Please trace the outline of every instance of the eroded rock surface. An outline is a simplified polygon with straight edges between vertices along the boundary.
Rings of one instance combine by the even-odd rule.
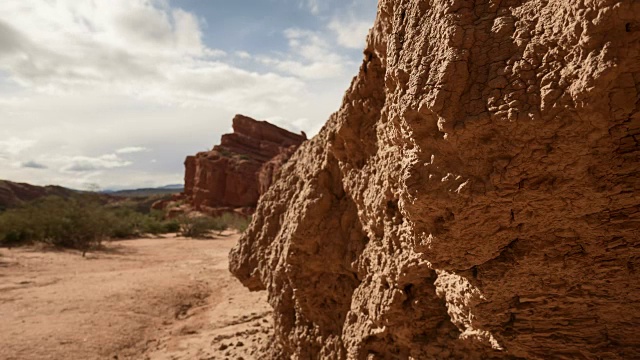
[[[264,121],[258,121],[242,115],[236,115],[233,120],[233,133],[223,135],[220,144],[213,147],[211,151],[203,152],[187,157],[185,161],[185,181],[184,200],[190,208],[207,213],[215,213],[220,209],[233,209],[244,208],[250,211],[256,207],[262,188],[266,190],[270,184],[263,184],[262,178],[266,179],[268,175],[261,175],[263,166],[275,158],[278,164],[284,163],[297,147],[306,139],[303,135],[295,134]],[[269,181],[276,176],[277,168],[269,167],[268,177]]]
[[[283,167],[279,178],[263,196],[249,230],[230,254],[230,270],[251,290],[267,290],[275,313],[276,341],[271,357],[301,359],[640,359],[640,194],[640,113],[640,1],[563,1],[559,0],[451,1],[381,0],[360,71],[348,90],[342,106],[316,137],[304,144]]]

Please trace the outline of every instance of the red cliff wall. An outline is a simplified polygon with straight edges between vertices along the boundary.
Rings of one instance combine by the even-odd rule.
[[[275,157],[282,158],[283,154],[291,155],[306,138],[302,135],[295,134],[280,128],[265,121],[258,121],[242,115],[237,115],[233,120],[234,133],[222,135],[221,144],[215,146],[211,151],[203,152],[187,157],[185,161],[185,188],[184,193],[189,204],[197,211],[210,212],[217,208],[255,208],[261,194],[260,175],[261,167]]]

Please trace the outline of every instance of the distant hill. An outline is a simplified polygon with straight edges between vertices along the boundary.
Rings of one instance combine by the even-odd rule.
[[[53,196],[70,197],[75,195],[90,194],[90,192],[80,191],[53,185],[45,186],[38,186],[25,183],[18,183],[5,180],[0,180],[0,211],[18,206],[37,199],[49,196]],[[100,193],[100,199],[106,203],[119,203],[123,201],[128,202],[133,206],[142,210],[148,211],[152,203],[158,200],[171,197],[170,195],[183,192],[183,186],[178,184],[174,184],[156,188],[147,188],[113,191],[104,191]]]
[[[78,193],[78,191],[58,186],[37,186],[24,183],[18,183],[5,180],[0,180],[0,210],[18,206],[24,203],[48,196],[56,195],[57,196],[68,197]]]
[[[132,189],[113,191],[103,191],[103,193],[113,196],[122,197],[146,197],[160,195],[168,195],[175,194],[183,192],[183,185],[179,184],[174,184],[156,188],[148,188]]]
[[[159,188],[161,189],[178,189],[182,191],[184,188],[183,184],[170,184],[172,185],[168,185],[161,187]]]

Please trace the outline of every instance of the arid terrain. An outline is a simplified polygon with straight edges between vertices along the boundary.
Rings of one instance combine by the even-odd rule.
[[[56,251],[38,248],[0,249],[0,359],[21,359],[252,359],[261,346],[265,346],[272,325],[265,293],[249,293],[227,270],[227,254],[239,237],[234,233],[226,233],[214,239],[194,240],[171,236],[158,238],[108,242],[106,251],[88,253],[85,259],[76,251]]]

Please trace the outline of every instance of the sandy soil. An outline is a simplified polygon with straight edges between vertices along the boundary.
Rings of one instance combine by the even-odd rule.
[[[32,248],[0,249],[0,359],[256,359],[261,348],[265,347],[272,329],[270,312],[265,293],[249,293],[227,270],[227,253],[239,237],[234,234],[224,234],[220,238],[208,240],[192,240],[174,237],[111,242],[105,252],[89,253],[84,259],[76,251],[52,251]]]

